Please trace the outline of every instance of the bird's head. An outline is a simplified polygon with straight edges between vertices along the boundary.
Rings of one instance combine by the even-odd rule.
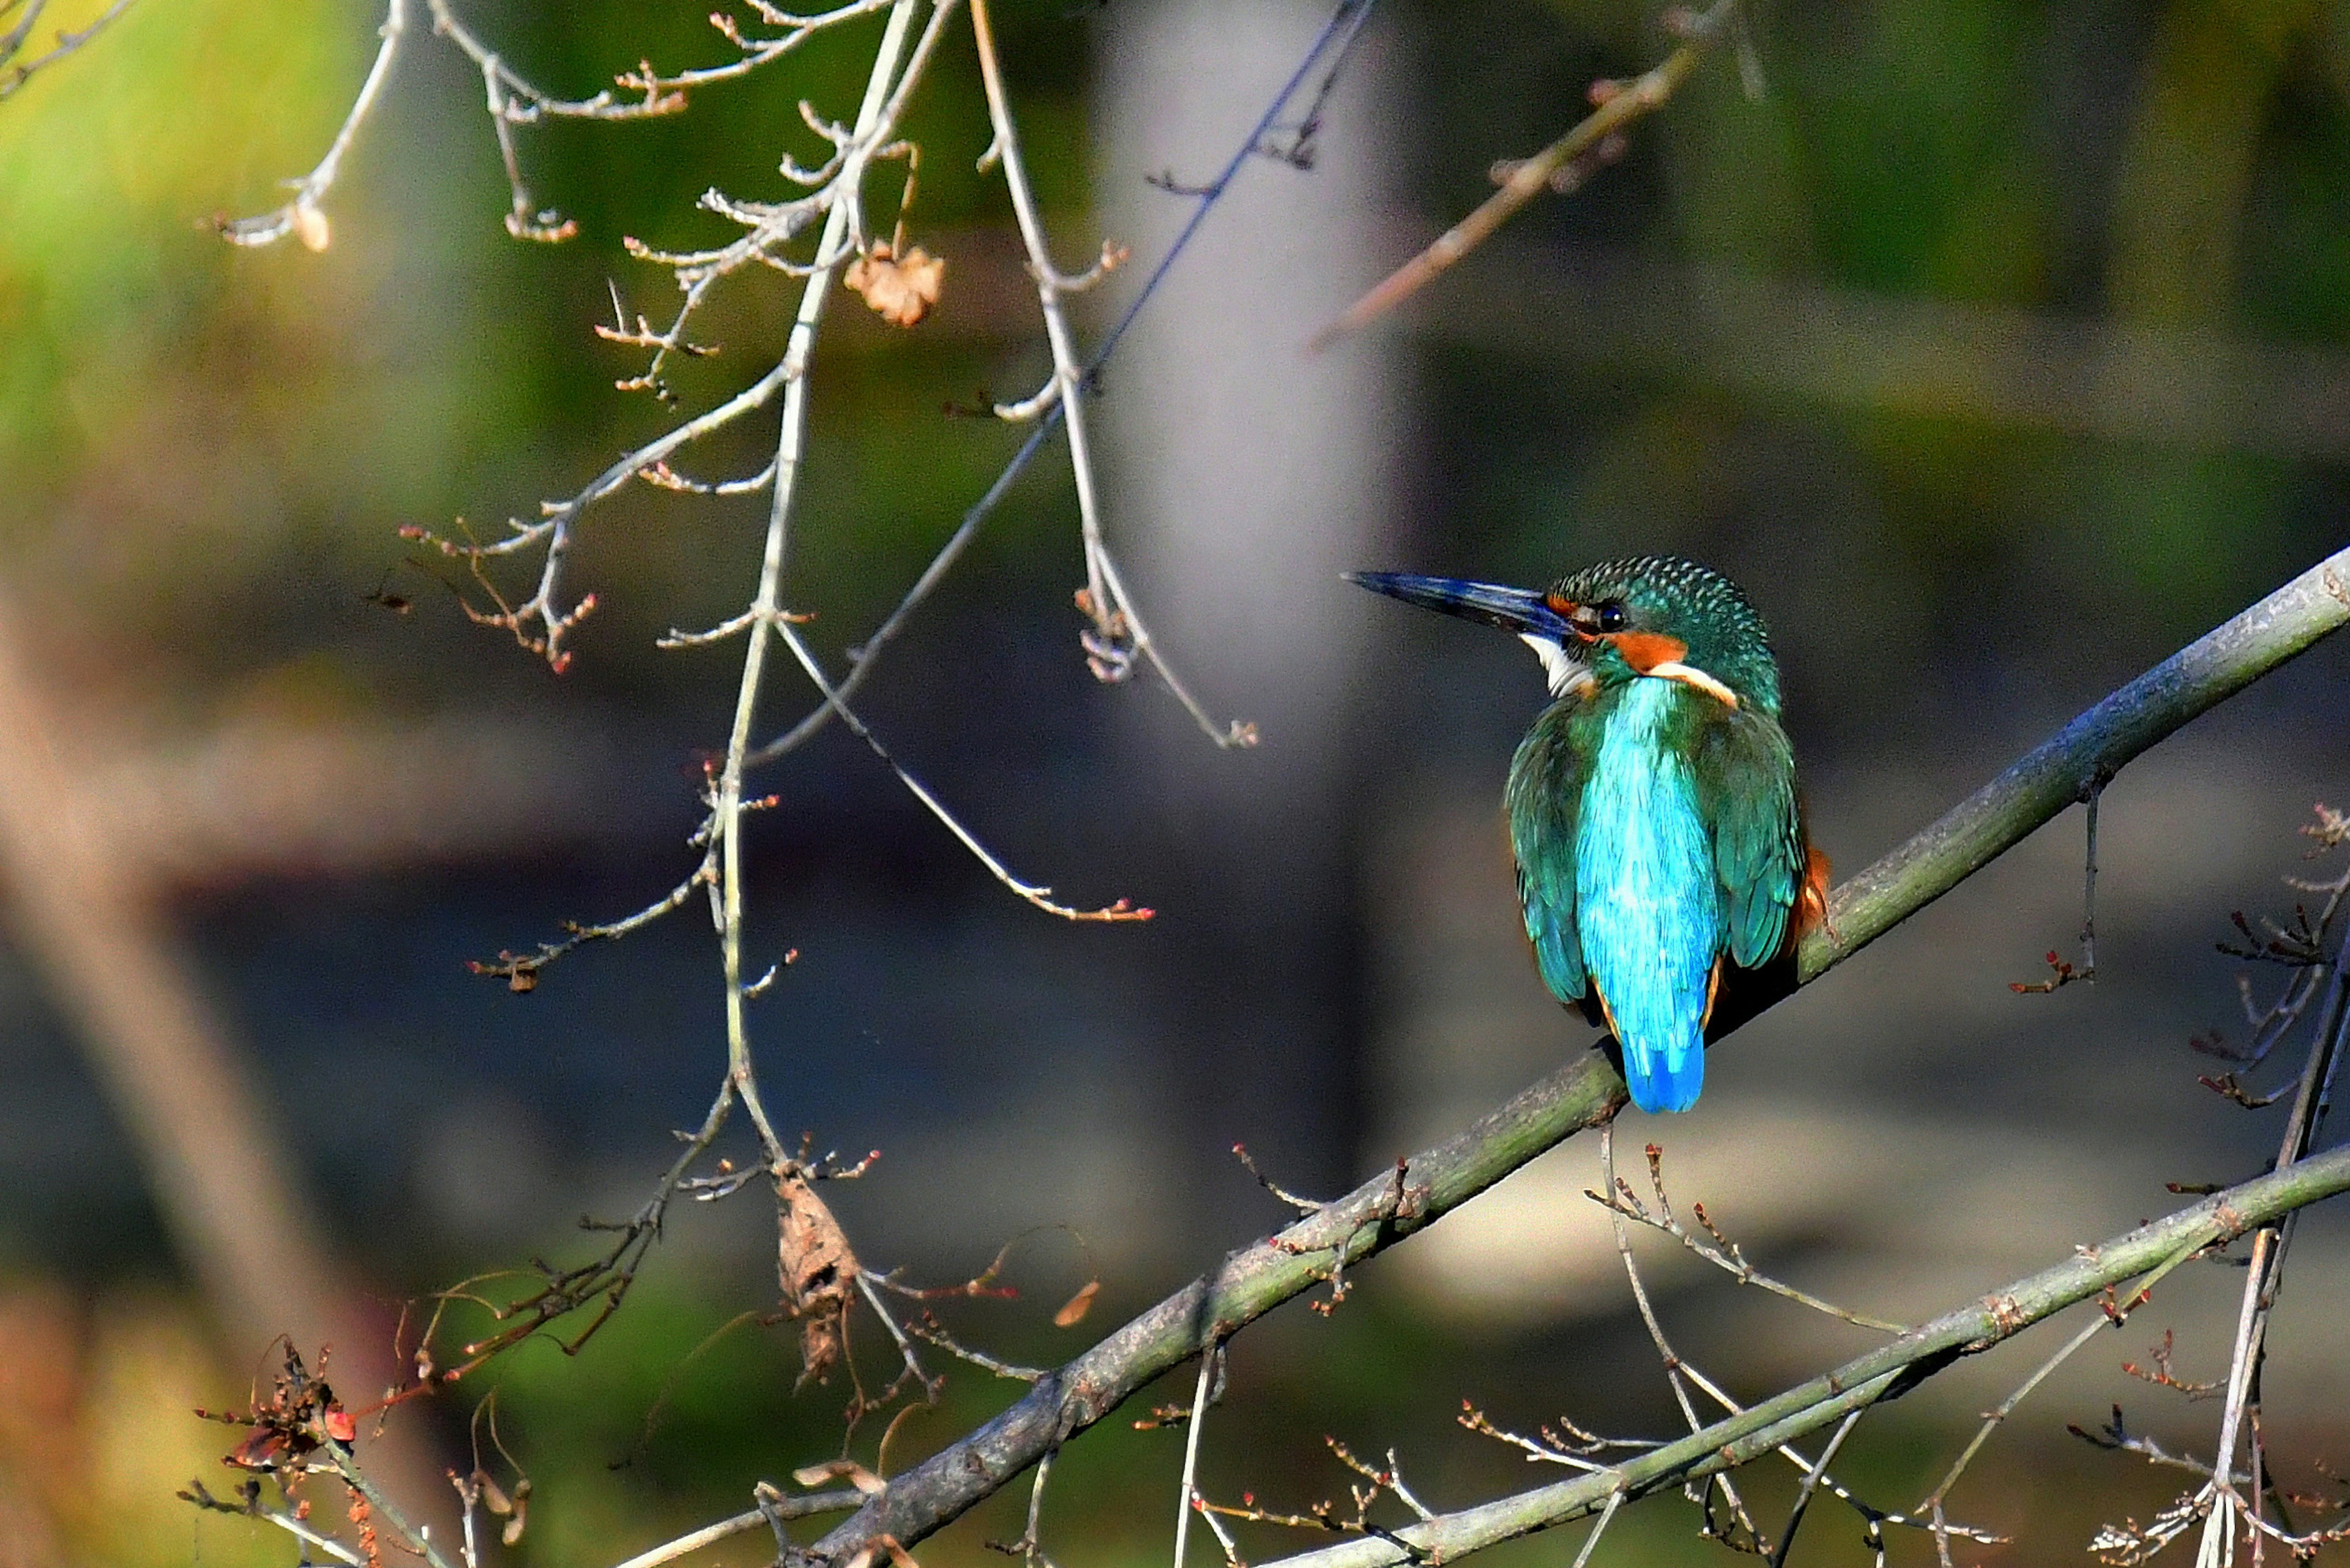
[[[1778,674],[1762,620],[1745,596],[1731,581],[1701,566],[1671,557],[1642,556],[1596,565],[1566,576],[1544,591],[1406,574],[1349,573],[1358,586],[1416,604],[1517,633],[1541,659],[1554,694],[1562,696],[1649,678],[1677,680],[1731,707],[1752,707],[1775,718],[1780,703]]]

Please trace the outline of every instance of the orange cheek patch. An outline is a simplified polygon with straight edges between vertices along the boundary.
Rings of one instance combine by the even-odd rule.
[[[1613,643],[1629,666],[1638,672],[1645,674],[1659,664],[1679,662],[1688,652],[1688,645],[1681,640],[1661,633],[1643,631],[1628,631],[1606,635],[1605,639]]]

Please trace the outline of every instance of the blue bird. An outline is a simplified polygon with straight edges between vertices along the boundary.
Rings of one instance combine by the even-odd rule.
[[[1548,989],[1615,1033],[1632,1101],[1646,1112],[1686,1110],[1702,1087],[1704,1038],[1728,965],[1749,971],[1770,964],[1824,916],[1828,862],[1807,843],[1790,743],[1781,725],[1779,676],[1763,623],[1744,593],[1720,574],[1684,560],[1649,556],[1604,563],[1567,576],[1546,592],[1409,574],[1351,573],[1348,579],[1382,595],[1516,632],[1538,656],[1554,699],[1517,749],[1505,789],[1506,812],[1527,936]]]

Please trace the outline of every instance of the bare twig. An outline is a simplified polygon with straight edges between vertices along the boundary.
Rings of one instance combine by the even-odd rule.
[[[1813,1467],[1805,1475],[1781,1532],[1776,1549],[1770,1554],[1771,1568],[1783,1568],[1796,1533],[1814,1495],[1845,1441],[1866,1412],[1865,1408],[1851,1411],[1837,1428]]]
[[[997,1376],[1033,1385],[1050,1376],[1049,1369],[1030,1367],[1010,1363],[962,1344],[932,1317],[926,1315],[910,1322],[906,1332]]]
[[[2198,1568],[2217,1568],[2232,1551],[2233,1530],[2240,1519],[2248,1529],[2261,1527],[2260,1509],[2225,1480],[2245,1433],[2247,1409],[2257,1410],[2259,1377],[2269,1317],[2281,1287],[2283,1259],[2293,1230],[2289,1218],[2261,1229],[2254,1237],[2226,1384],[2226,1397],[2215,1453],[2215,1478],[2207,1490],[2210,1505],[2198,1549]],[[2350,932],[2345,932],[2334,956],[2326,997],[2277,1157],[2276,1168],[2283,1170],[2306,1157],[2322,1122],[2327,1089],[2350,1038]]]
[[[240,1501],[231,1501],[215,1496],[199,1480],[192,1480],[176,1495],[200,1509],[261,1520],[288,1532],[311,1550],[315,1550],[353,1568],[365,1568],[365,1560],[355,1551],[307,1523],[289,1508],[273,1508],[262,1505],[259,1480],[248,1480],[241,1489]]]
[[[1590,1532],[1586,1538],[1574,1561],[1572,1568],[1586,1568],[1601,1539],[1622,1504],[1624,1494],[1620,1490],[1610,1492]]]
[[[1647,1146],[1652,1193],[1657,1201],[1654,1213],[1618,1179],[1617,1188],[1607,1192],[1589,1191],[1585,1195],[1618,1216],[1673,1237],[1690,1251],[1740,1281],[1856,1326],[1896,1334],[1907,1332],[1906,1326],[1852,1312],[1761,1273],[1708,1216],[1702,1203],[1693,1204],[1692,1212],[1706,1234],[1703,1239],[1690,1231],[1675,1217],[1661,1183],[1661,1147],[1653,1144]]]
[[[2064,1308],[2194,1256],[2203,1249],[2350,1189],[2350,1148],[2342,1147],[2250,1182],[2074,1255],[1924,1324],[1826,1373],[1649,1453],[1626,1459],[1609,1473],[1581,1476],[1451,1512],[1398,1531],[1405,1547],[1376,1540],[1353,1542],[1279,1560],[1273,1568],[1398,1568],[1418,1552],[1451,1563],[1474,1551],[1603,1511],[1609,1496],[1620,1491],[1629,1500],[1699,1481],[1756,1459],[1814,1431],[1828,1429],[1885,1397],[1888,1389],[2003,1343]]]
[[[1007,889],[1041,910],[1071,921],[1112,923],[1149,920],[1156,912],[1122,898],[1107,906],[1089,909],[1058,903],[1051,898],[1051,888],[1024,882],[953,815],[925,785],[895,760],[862,720],[846,707],[795,628],[785,625],[778,632],[812,683],[816,685],[844,722],[891,770],[907,790]]]
[[[1587,1473],[1602,1473],[1614,1468],[1591,1457],[1610,1450],[1641,1451],[1662,1446],[1660,1442],[1649,1439],[1607,1438],[1586,1431],[1565,1418],[1542,1428],[1537,1439],[1502,1428],[1467,1400],[1463,1402],[1463,1412],[1456,1419],[1464,1428],[1523,1449],[1529,1461],[1560,1464]]]
[[[1688,1389],[1691,1372],[1671,1346],[1653,1309],[1632,1252],[1624,1211],[1610,1204],[1612,1234],[1641,1319],[1661,1359],[1676,1401],[1691,1434],[1704,1427],[1695,1409]],[[1707,1534],[1715,1533],[1709,1497],[1717,1487],[1730,1509],[1732,1530],[1742,1529],[1746,1534],[1743,1546],[1766,1556],[1770,1551],[1731,1481],[1721,1474],[1690,1490],[1690,1499],[1705,1509]],[[1613,1194],[1622,1185],[1615,1171],[1612,1150],[1613,1119],[1600,1127],[1600,1159],[1604,1188]],[[1708,1386],[1708,1392],[1725,1407],[1731,1405],[1726,1397]],[[1724,1533],[1721,1538],[1733,1546],[1741,1545],[1733,1534]]]
[[[1263,1188],[1280,1201],[1301,1213],[1313,1214],[1324,1206],[1319,1202],[1291,1192],[1274,1182],[1259,1167],[1243,1144],[1236,1143],[1232,1146],[1232,1153]]]
[[[789,1519],[845,1511],[859,1506],[867,1494],[853,1489],[796,1496],[780,1495],[759,1508],[714,1522],[640,1552],[618,1564],[615,1568],[658,1568],[679,1558],[765,1525],[775,1517]]]
[[[1210,1402],[1222,1345],[1212,1341],[1203,1349],[1187,1428],[1171,1568],[1185,1568],[1190,1520],[1201,1504],[1196,1485],[1198,1453],[1206,1409]]]
[[[1554,178],[1640,119],[1662,107],[1728,29],[1738,0],[1719,0],[1702,15],[1687,17],[1680,45],[1656,67],[1629,81],[1594,83],[1594,111],[1561,138],[1534,156],[1509,166],[1501,189],[1460,223],[1370,290],[1309,339],[1308,351],[1318,351],[1385,315],[1480,245],[1536,195],[1553,188]]]
[[[1053,1455],[1048,1453],[1039,1460],[1031,1490],[1024,1533],[1017,1542],[1008,1542],[991,1541],[983,1543],[990,1549],[1010,1555],[1019,1556],[1029,1568],[1057,1568],[1051,1557],[1042,1550],[1040,1530],[1042,1501],[1053,1462]]]
[[[1055,401],[1066,425],[1078,503],[1087,580],[1077,604],[1094,623],[1084,641],[1088,664],[1098,680],[1123,680],[1136,657],[1148,659],[1201,731],[1221,747],[1247,746],[1254,742],[1254,728],[1237,721],[1220,726],[1168,665],[1120,578],[1105,542],[1083,395],[1087,370],[1081,366],[1062,302],[1063,295],[1091,286],[1112,263],[1112,252],[1106,246],[1101,266],[1084,277],[1071,278],[1054,267],[1002,78],[986,0],[969,0],[980,67],[993,130],[990,155],[1002,166],[1036,288],[1054,363]]]
[[[134,0],[115,0],[103,13],[79,30],[58,29],[48,48],[22,62],[16,60],[48,0],[30,0],[22,17],[0,36],[0,101],[17,91],[33,75],[73,54],[110,26],[128,10]],[[11,0],[9,5],[0,5],[0,21],[20,2]]]
[[[769,643],[778,630],[790,634],[782,618],[782,583],[791,512],[800,470],[807,418],[806,372],[817,328],[852,223],[852,204],[843,200],[831,205],[778,371],[785,381],[769,520],[733,724],[717,783],[714,815],[722,870],[720,906],[729,1078],[757,1127],[773,1163],[779,1167],[785,1158],[757,1096],[743,994],[743,781]],[[918,0],[895,0],[876,54],[857,119],[856,136],[865,147],[876,144],[911,28]],[[839,178],[853,181],[861,171],[845,167]]]
[[[525,992],[536,988],[538,972],[549,963],[590,942],[620,939],[684,905],[697,888],[716,884],[717,867],[715,853],[707,853],[693,873],[660,899],[627,917],[599,924],[564,923],[568,935],[560,942],[542,943],[536,954],[519,955],[502,950],[493,961],[469,961],[467,968],[477,974],[504,979],[512,992]]]
[[[218,218],[214,224],[224,238],[243,247],[272,244],[290,234],[298,235],[307,248],[322,252],[329,243],[330,228],[320,203],[338,178],[341,162],[380,99],[408,32],[408,0],[389,0],[378,52],[348,114],[320,161],[306,177],[293,182],[294,198],[274,212],[241,219]]]
[[[1436,1517],[1404,1483],[1394,1450],[1388,1450],[1385,1466],[1375,1466],[1358,1458],[1340,1439],[1325,1436],[1325,1444],[1340,1464],[1367,1483],[1348,1487],[1354,1511],[1351,1517],[1342,1514],[1336,1501],[1327,1499],[1312,1503],[1305,1512],[1284,1512],[1260,1507],[1252,1494],[1244,1494],[1240,1506],[1212,1502],[1193,1493],[1193,1506],[1218,1538],[1229,1568],[1244,1568],[1232,1537],[1221,1521],[1229,1519],[1323,1532],[1367,1536],[1397,1544],[1418,1563],[1427,1560],[1393,1531],[1370,1518],[1371,1510],[1382,1497],[1393,1496],[1421,1521]]]
[[[1098,373],[1153,297],[1243,168],[1256,153],[1319,61],[1357,30],[1370,10],[1372,0],[1341,0],[1259,119],[1212,182],[1186,189],[1195,204],[1180,231],[1087,362],[1081,379],[1088,381]],[[837,685],[839,697],[852,697],[889,645],[967,548],[978,530],[1041,451],[1065,415],[1056,397],[983,493],[968,508],[952,534],[874,633],[851,651],[852,668]],[[832,720],[836,708],[826,701],[754,752],[749,760],[754,767],[770,762],[802,744]]]
[[[2051,971],[2049,979],[2034,982],[2010,982],[2010,990],[2016,994],[2048,994],[2077,981],[2094,982],[2096,977],[2095,906],[2097,868],[2096,844],[2099,804],[2106,779],[2093,776],[2084,786],[2081,798],[2085,807],[2084,919],[2079,936],[2082,960],[2079,967],[2065,961],[2053,950],[2044,956]]]

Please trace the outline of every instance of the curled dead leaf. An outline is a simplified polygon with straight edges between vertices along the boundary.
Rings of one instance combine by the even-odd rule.
[[[868,1496],[878,1495],[886,1490],[886,1483],[880,1477],[856,1460],[844,1459],[803,1467],[794,1471],[794,1480],[804,1488],[814,1488],[836,1480],[846,1480],[859,1492]]]
[[[1082,1321],[1088,1314],[1100,1289],[1100,1281],[1097,1279],[1089,1281],[1055,1313],[1052,1322],[1056,1327],[1066,1328],[1074,1326]]]
[[[920,321],[940,298],[945,258],[932,256],[919,245],[910,247],[902,257],[896,255],[890,244],[880,241],[849,265],[844,273],[843,285],[864,298],[870,308],[893,325],[909,328]]]
[[[802,1386],[811,1378],[822,1383],[842,1356],[850,1287],[859,1270],[858,1263],[839,1224],[802,1172],[793,1168],[776,1178],[779,1234],[778,1265],[782,1303],[792,1315],[801,1320]]]
[[[846,1568],[872,1568],[885,1561],[894,1568],[920,1568],[915,1559],[893,1535],[885,1534],[859,1547],[849,1559]]]

